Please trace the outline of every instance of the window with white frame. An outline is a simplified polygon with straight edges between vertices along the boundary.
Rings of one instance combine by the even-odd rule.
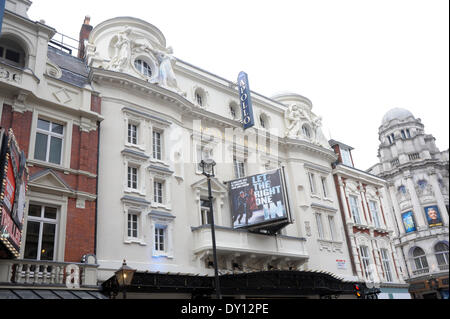
[[[135,145],[139,144],[138,143],[138,125],[132,123],[128,123],[128,143]]]
[[[129,189],[137,190],[138,188],[138,173],[139,169],[137,167],[131,166],[129,165],[127,169],[127,185]]]
[[[235,157],[234,160],[234,165],[235,177],[237,178],[241,178],[245,177],[245,162],[244,160],[240,160]]]
[[[211,202],[207,199],[201,199],[200,202],[201,223],[201,225],[209,225],[211,224],[210,217],[210,212]]]
[[[387,249],[381,249],[380,252],[381,252],[382,260],[383,265],[386,278],[387,282],[392,282],[393,280],[391,268],[390,258],[389,257],[389,253]]]
[[[328,221],[330,230],[331,238],[334,241],[338,240],[337,239],[336,233],[336,229],[335,225],[334,216],[329,215],[328,217]]]
[[[134,61],[134,65],[137,70],[142,74],[148,77],[149,78],[151,78],[152,74],[152,70],[150,65],[145,61],[141,59],[138,59]]]
[[[53,261],[56,260],[56,239],[58,228],[58,208],[43,205],[29,204],[26,235],[25,242],[24,259]]]
[[[34,154],[35,159],[59,165],[61,165],[62,161],[62,157],[64,134],[64,126],[61,124],[49,121],[42,119],[38,119],[36,134]]]
[[[361,224],[361,220],[360,216],[359,209],[357,202],[357,197],[352,195],[349,196],[349,201],[350,207],[353,217],[355,223],[357,224]]]
[[[323,239],[324,237],[324,230],[322,222],[322,217],[320,213],[316,213],[315,215],[317,227],[319,239]]]
[[[2,38],[0,41],[0,61],[4,61],[15,66],[20,67],[25,67],[25,53],[21,46],[17,44],[14,40],[11,40],[7,38]]]
[[[128,220],[127,233],[129,238],[136,239],[139,237],[139,230],[138,232],[139,226],[139,215],[138,213],[130,212],[128,214]]]
[[[428,263],[425,252],[420,247],[416,247],[413,251],[413,254],[412,252],[415,268],[416,271],[428,272],[429,268]]]
[[[154,188],[153,187],[154,193],[154,202],[159,204],[163,204],[164,202],[164,182],[157,180],[156,180],[153,182]]]
[[[165,253],[167,249],[167,242],[166,238],[167,226],[163,225],[155,225],[154,242],[154,251],[157,253]]]
[[[371,262],[370,261],[369,248],[366,246],[360,246],[360,248],[361,260],[363,265],[364,275],[367,279],[372,280],[373,280],[373,278],[370,266]]]
[[[375,227],[380,229],[381,225],[378,210],[378,206],[376,201],[370,200],[369,201],[369,208],[373,218]]]
[[[162,160],[163,155],[162,152],[162,145],[163,147],[162,141],[163,133],[162,131],[154,130],[153,129],[152,138],[153,158],[157,160]]]
[[[316,188],[315,179],[315,175],[313,173],[309,172],[308,175],[310,187],[311,194],[316,194]]]
[[[323,194],[324,198],[327,198],[328,196],[327,179],[327,178],[322,176],[321,179]]]
[[[340,149],[341,153],[342,163],[345,165],[352,167],[353,167],[353,163],[351,158],[350,151],[348,149],[342,148]]]
[[[434,246],[435,251],[435,255],[438,263],[438,266],[442,266],[449,265],[449,249],[448,245],[442,242],[439,243]]]

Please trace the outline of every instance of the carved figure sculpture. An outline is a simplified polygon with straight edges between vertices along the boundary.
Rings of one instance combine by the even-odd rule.
[[[285,114],[286,136],[296,138],[302,134],[302,121],[309,121],[309,117],[305,111],[301,107],[295,104],[289,106],[287,112],[286,110]]]
[[[126,26],[124,31],[119,32],[119,34],[113,38],[115,53],[110,62],[108,66],[108,69],[116,71],[124,71],[130,62],[131,58],[131,42],[130,36],[132,29]]]
[[[161,86],[175,88],[173,89],[178,89],[176,78],[172,67],[176,64],[176,60],[171,54],[174,52],[170,46],[166,52],[161,51],[157,51],[157,57],[160,63],[159,72],[159,83]]]

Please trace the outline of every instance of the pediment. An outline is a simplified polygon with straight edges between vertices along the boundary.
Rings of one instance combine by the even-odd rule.
[[[211,191],[214,193],[221,193],[223,194],[228,192],[228,188],[216,178],[211,178]],[[206,191],[208,191],[208,183],[207,178],[203,178],[190,186],[194,189],[198,189]]]
[[[73,195],[75,194],[74,190],[60,177],[52,170],[48,169],[35,174],[30,177],[29,186],[33,188],[52,193],[64,194]]]

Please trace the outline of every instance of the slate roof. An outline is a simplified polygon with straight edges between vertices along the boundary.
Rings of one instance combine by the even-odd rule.
[[[84,60],[80,59],[52,46],[48,46],[48,59],[60,67],[62,71],[62,76],[60,80],[78,87],[83,87],[89,83],[88,77],[89,73],[89,70]]]

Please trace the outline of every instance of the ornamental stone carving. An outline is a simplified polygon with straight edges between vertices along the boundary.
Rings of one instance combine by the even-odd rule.
[[[181,91],[178,86],[175,74],[173,70],[177,60],[173,56],[173,49],[170,47],[164,48],[146,39],[141,37],[135,29],[126,25],[120,32],[111,39],[109,46],[109,51],[111,59],[103,64],[103,67],[108,70],[127,73],[133,70],[134,61],[141,58],[145,60],[152,70],[152,75],[148,77],[140,75],[151,83],[152,83],[173,91],[186,97],[186,93]]]
[[[301,104],[290,104],[285,113],[285,125],[286,127],[285,136],[289,138],[298,139],[306,139],[314,144],[329,148],[328,142],[322,131],[322,118],[311,112],[311,109]]]

